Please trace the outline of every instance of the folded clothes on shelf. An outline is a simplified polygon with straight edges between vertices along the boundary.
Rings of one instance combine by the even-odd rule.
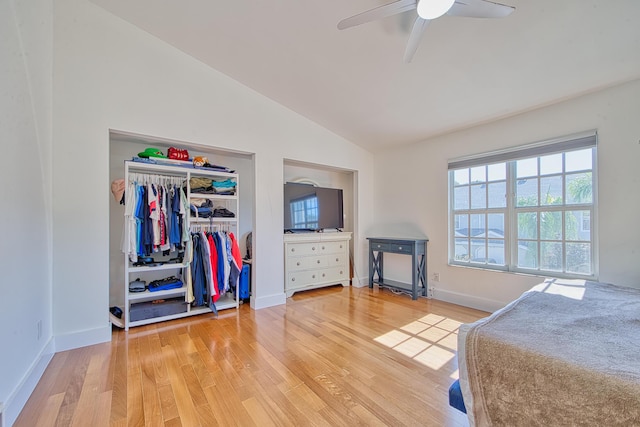
[[[234,218],[235,214],[227,209],[223,207],[219,207],[214,209],[213,213],[213,217],[217,217]]]
[[[171,276],[161,279],[155,280],[149,283],[148,288],[150,292],[180,288],[183,286],[183,282],[175,276]]]

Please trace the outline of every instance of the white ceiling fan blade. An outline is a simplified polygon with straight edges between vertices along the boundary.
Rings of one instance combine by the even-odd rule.
[[[430,21],[422,18],[418,17],[414,23],[407,45],[404,56],[404,60],[406,63],[410,63],[418,47],[423,34]]]
[[[501,18],[510,15],[515,9],[515,7],[510,6],[486,0],[456,0],[452,7],[448,10],[447,15],[463,17],[484,18]]]
[[[341,30],[376,20],[407,11],[412,10],[416,8],[417,0],[399,0],[392,3],[375,8],[342,20],[338,23],[337,27]]]

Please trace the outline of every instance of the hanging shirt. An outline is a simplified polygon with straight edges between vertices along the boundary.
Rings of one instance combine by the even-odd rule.
[[[219,287],[217,277],[217,252],[214,239],[211,233],[207,233],[207,237],[210,250],[210,263],[212,271],[211,277],[212,293],[211,291],[212,298],[212,302],[216,302],[220,297]]]
[[[160,243],[160,231],[159,218],[160,218],[158,202],[158,195],[156,186],[153,184],[148,184],[148,201],[149,217],[151,221],[152,226],[153,246],[153,251],[157,253]]]
[[[137,202],[138,193],[134,182],[129,182],[125,191],[125,221],[123,229],[122,244],[122,250],[128,257],[131,262],[137,262],[138,258],[137,253],[138,248],[137,241],[137,222],[135,213]]]

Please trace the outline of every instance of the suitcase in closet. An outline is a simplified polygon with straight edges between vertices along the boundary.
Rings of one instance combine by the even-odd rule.
[[[247,264],[243,264],[240,274],[239,281],[239,299],[248,299],[250,296],[249,286],[250,280],[250,266]]]

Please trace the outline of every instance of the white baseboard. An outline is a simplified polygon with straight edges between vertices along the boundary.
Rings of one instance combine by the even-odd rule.
[[[55,337],[55,351],[59,352],[68,350],[111,341],[112,330],[110,321],[104,327],[61,335]]]
[[[23,379],[13,392],[9,396],[7,402],[5,402],[0,414],[0,427],[7,427],[13,425],[30,396],[40,380],[46,368],[53,357],[55,351],[53,339],[50,339],[28,370]]]
[[[286,295],[284,292],[280,294],[271,295],[266,297],[256,298],[252,295],[250,298],[250,304],[251,308],[256,310],[264,308],[286,304]]]
[[[369,284],[369,277],[359,278],[354,277],[352,280],[352,286],[355,287],[359,288],[368,286]]]
[[[443,301],[492,313],[493,312],[505,306],[508,303],[480,297],[472,295],[459,293],[436,288],[435,287],[433,297],[434,299]]]

